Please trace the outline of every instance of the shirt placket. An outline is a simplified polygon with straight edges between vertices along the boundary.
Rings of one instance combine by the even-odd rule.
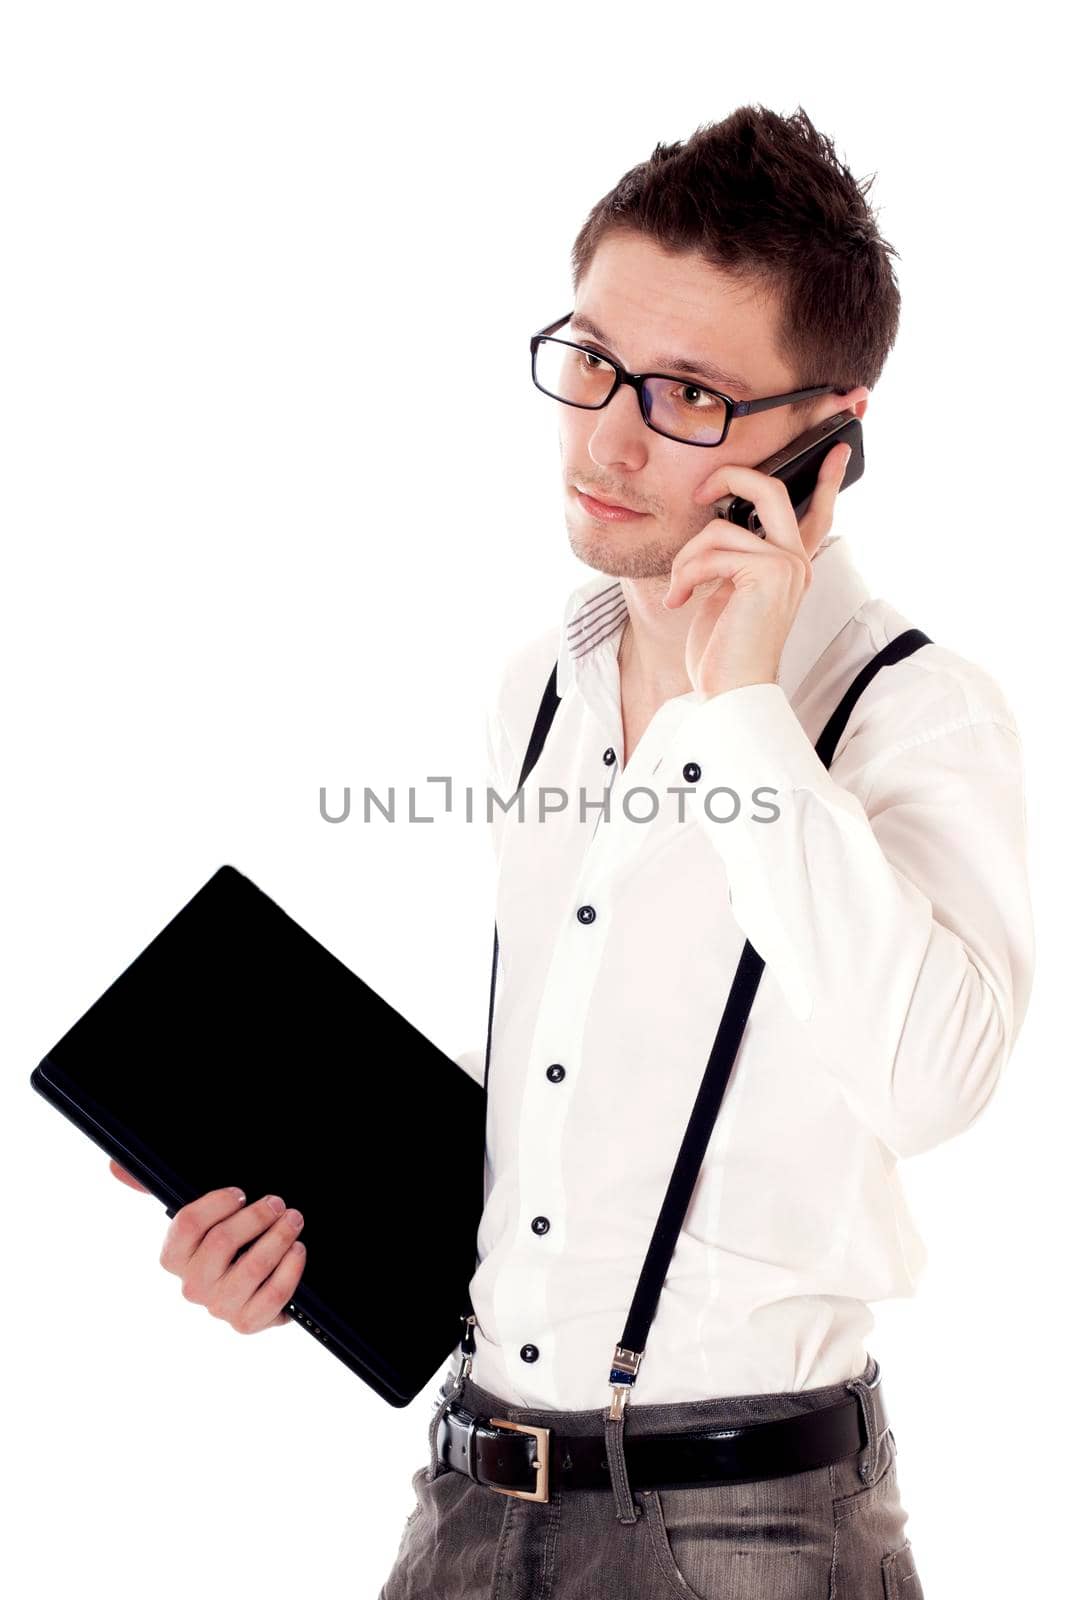
[[[601,809],[592,828],[568,905],[552,935],[552,954],[535,1022],[521,1100],[519,1135],[519,1209],[513,1249],[497,1284],[497,1315],[513,1386],[519,1390],[525,1377],[518,1364],[534,1353],[541,1404],[560,1407],[555,1330],[560,1320],[549,1302],[552,1263],[564,1258],[569,1219],[563,1185],[563,1142],[570,1097],[584,1068],[582,1043],[604,949],[611,932],[619,884],[636,868],[650,843],[653,824],[628,817],[618,804],[623,789],[645,786],[656,796],[657,816],[670,806],[666,827],[673,827],[677,797],[665,793],[661,778],[663,745],[683,707],[662,706],[624,771],[616,755],[622,744],[620,707],[607,696],[600,696],[590,728],[612,735],[614,742],[598,750],[593,733],[588,737],[589,753],[581,768],[589,799],[606,792],[610,800],[609,816]],[[641,817],[653,803],[649,795],[640,795],[633,814]],[[575,811],[570,825],[583,828]],[[606,752],[614,751],[614,762],[604,762]]]

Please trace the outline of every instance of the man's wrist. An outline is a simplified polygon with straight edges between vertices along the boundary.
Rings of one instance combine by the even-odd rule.
[[[752,675],[733,677],[730,681],[698,686],[704,700],[710,699],[719,694],[730,692],[734,689],[755,686],[761,684],[776,684],[777,680],[776,670],[772,672],[757,672]]]

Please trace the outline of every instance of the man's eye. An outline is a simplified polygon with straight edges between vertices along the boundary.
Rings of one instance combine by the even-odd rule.
[[[697,385],[689,382],[683,382],[680,386],[680,392],[684,398],[683,402],[686,406],[696,409],[707,409],[719,406],[723,403],[716,397],[710,394]]]

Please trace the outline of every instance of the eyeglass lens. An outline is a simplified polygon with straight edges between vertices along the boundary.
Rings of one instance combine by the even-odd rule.
[[[718,442],[725,431],[727,412],[725,402],[684,378],[648,378],[643,383],[645,413],[657,429],[683,442],[703,444]],[[555,398],[576,406],[595,407],[601,405],[616,378],[613,368],[592,350],[581,348],[547,337],[540,341],[534,355],[534,377],[537,384]]]

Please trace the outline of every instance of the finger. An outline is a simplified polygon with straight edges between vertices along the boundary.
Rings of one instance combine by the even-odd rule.
[[[247,1215],[240,1210],[246,1200],[242,1190],[235,1188],[223,1188],[209,1192],[179,1209],[168,1230],[160,1256],[160,1264],[167,1270],[179,1274],[183,1272],[211,1228],[223,1223],[224,1219]],[[246,1209],[253,1223],[257,1223],[258,1205]],[[237,1243],[253,1235],[240,1230]],[[271,1220],[272,1213],[266,1213]]]
[[[281,1301],[285,1306],[294,1298],[307,1263],[306,1247],[302,1241],[297,1241],[284,1259],[281,1267],[270,1281],[270,1291],[273,1299]],[[294,1320],[285,1309],[281,1309],[267,1326],[277,1326],[284,1325]],[[295,1261],[295,1268],[291,1271],[288,1264]]]
[[[800,550],[800,535],[794,508],[783,480],[755,469],[733,465],[719,468],[695,497],[699,503],[710,503],[728,493],[733,493],[750,500],[754,505],[768,542],[786,549]],[[733,526],[725,519],[719,518],[715,520]],[[753,540],[754,534],[745,529]]]
[[[288,1211],[234,1257],[225,1257],[223,1243],[210,1241],[210,1250],[198,1252],[191,1263],[183,1284],[184,1297],[206,1305],[213,1314],[230,1319],[266,1279],[295,1240],[303,1225],[301,1213],[293,1209]]]
[[[233,1278],[250,1258],[261,1252],[265,1243],[263,1239],[251,1248],[225,1280],[224,1295],[215,1295],[208,1307],[210,1313],[227,1321],[236,1332],[249,1333],[260,1331],[274,1323],[290,1320],[284,1308],[296,1291],[305,1263],[307,1250],[301,1241],[295,1240],[274,1259],[257,1263],[235,1284]]]
[[[811,556],[832,528],[836,502],[853,449],[843,442],[829,451],[823,461],[806,514],[800,520],[800,535],[807,553]]]
[[[706,535],[692,541],[675,555],[668,587],[663,598],[665,606],[672,607],[685,603],[690,597],[695,583],[703,580],[693,575],[710,559],[722,555],[735,556],[737,569],[763,559],[782,560],[785,555],[776,547],[771,550],[764,541],[756,540],[753,533],[718,519],[707,531]],[[718,570],[718,576],[732,576],[733,571]]]
[[[745,581],[748,574],[753,574],[758,570],[749,558],[740,557],[731,552],[712,552],[706,557],[689,562],[679,579],[678,604],[689,600],[698,585],[720,579],[731,579],[737,588],[750,586]],[[782,585],[786,593],[791,591],[794,581],[793,567],[790,562],[782,560],[761,570],[761,583],[766,590],[771,582]]]
[[[184,1278],[183,1292],[187,1298],[206,1304],[217,1286],[244,1252],[254,1249],[267,1236],[280,1241],[279,1250],[283,1251],[299,1231],[303,1221],[296,1222],[299,1212],[287,1212],[280,1196],[267,1196],[242,1210],[212,1225],[176,1271]],[[271,1259],[264,1269],[267,1273],[273,1264]]]

